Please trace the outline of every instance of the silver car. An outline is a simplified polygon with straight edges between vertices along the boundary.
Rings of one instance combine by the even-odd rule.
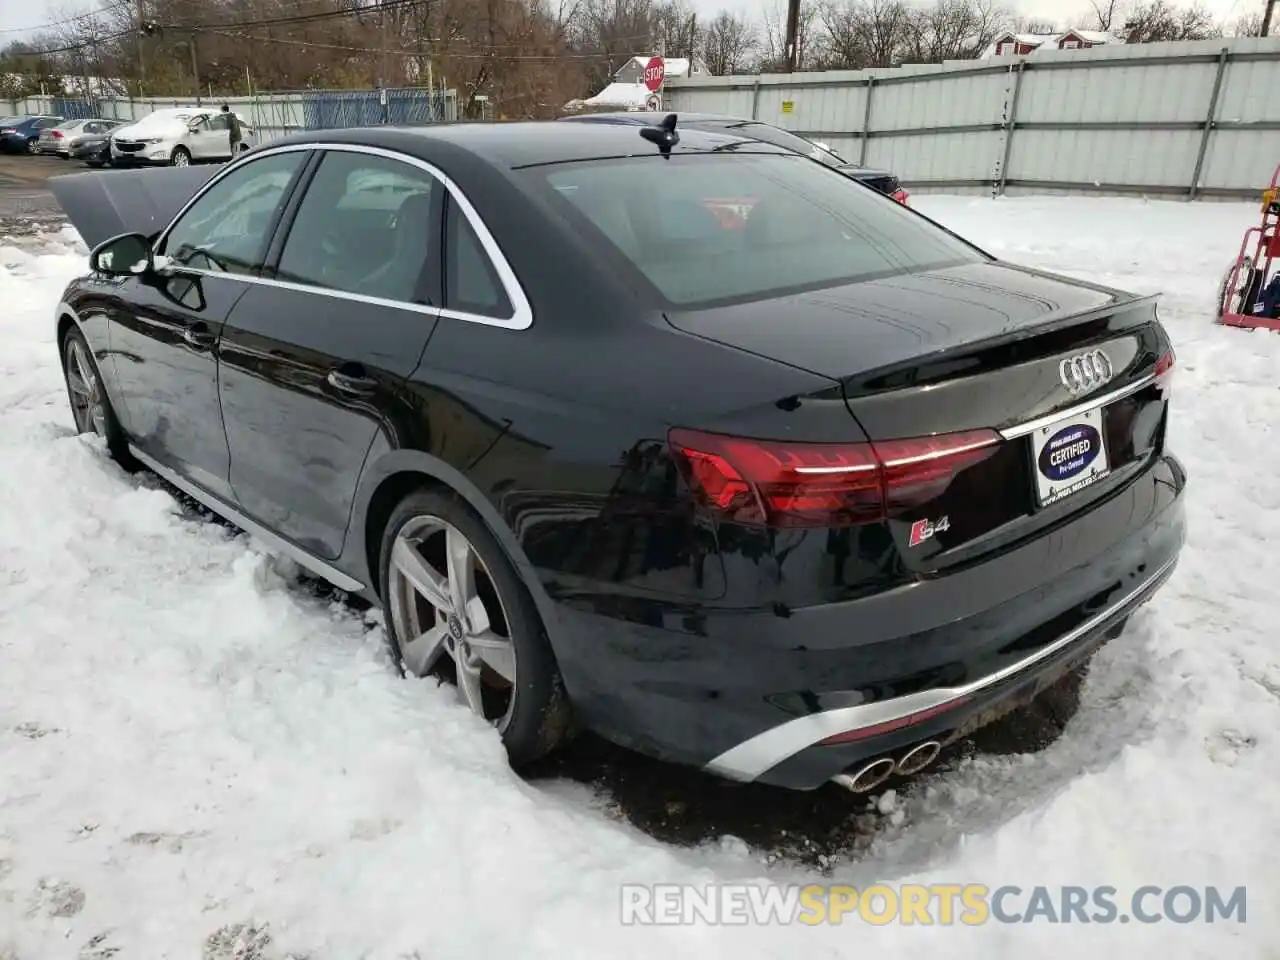
[[[120,125],[123,121],[111,119],[90,118],[67,121],[56,126],[41,130],[36,143],[36,152],[42,154],[53,154],[65,159],[69,158],[81,141],[88,137],[106,134]]]

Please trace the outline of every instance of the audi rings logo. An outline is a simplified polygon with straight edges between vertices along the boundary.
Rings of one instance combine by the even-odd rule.
[[[1114,371],[1110,358],[1100,349],[1071,357],[1062,361],[1059,370],[1061,382],[1071,394],[1075,395],[1091,391],[1103,385],[1112,379]]]

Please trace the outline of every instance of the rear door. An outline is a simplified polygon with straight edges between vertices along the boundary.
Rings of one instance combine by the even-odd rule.
[[[331,560],[341,552],[357,482],[368,450],[380,429],[399,445],[394,420],[405,404],[401,389],[415,367],[437,323],[440,300],[441,225],[445,188],[425,164],[385,151],[354,147],[326,149],[289,225],[273,243],[273,270],[238,303],[221,334],[220,395],[230,453],[230,483],[239,502],[249,514],[317,556]]]

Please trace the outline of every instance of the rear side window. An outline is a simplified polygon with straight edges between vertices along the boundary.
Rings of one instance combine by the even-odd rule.
[[[454,311],[499,319],[509,319],[514,312],[493,264],[467,218],[461,211],[457,203],[451,202],[448,207],[447,224],[447,248],[445,278],[446,308]]]
[[[276,278],[281,280],[399,302],[430,304],[427,269],[432,258],[438,268],[440,253],[440,224],[438,207],[444,187],[426,171],[394,159],[353,152],[333,151],[326,153],[296,214],[280,257]]]
[[[528,175],[543,178],[572,222],[593,227],[638,270],[667,302],[685,307],[706,306],[780,296],[793,292],[982,260],[980,253],[921,217],[845,176],[797,155],[740,154],[675,154],[667,161],[657,155],[529,169]]]

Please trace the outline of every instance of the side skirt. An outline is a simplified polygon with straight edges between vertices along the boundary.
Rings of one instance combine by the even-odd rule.
[[[365,585],[252,520],[219,498],[213,496],[140,450],[130,443],[129,450],[135,458],[165,480],[225,519],[262,541],[272,549],[287,556],[316,575],[346,591],[356,593],[365,591]]]

